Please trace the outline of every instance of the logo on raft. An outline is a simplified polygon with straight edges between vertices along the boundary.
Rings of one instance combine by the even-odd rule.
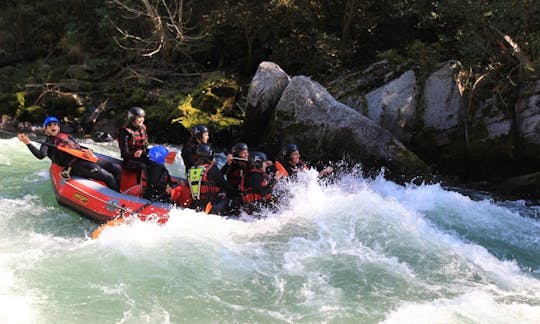
[[[88,197],[87,197],[83,195],[78,193],[74,193],[74,198],[85,204],[89,203],[88,202]]]

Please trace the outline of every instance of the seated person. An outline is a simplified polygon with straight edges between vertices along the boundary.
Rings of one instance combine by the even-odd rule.
[[[239,191],[228,183],[225,179],[222,173],[213,160],[213,151],[208,144],[200,143],[197,148],[195,165],[190,168],[187,173],[187,179],[191,192],[193,201],[190,207],[200,211],[211,212],[219,214],[231,203],[230,197],[239,195]]]
[[[183,146],[181,155],[186,169],[186,174],[189,169],[195,164],[196,156],[196,149],[199,144],[207,144],[209,139],[209,132],[207,127],[203,125],[199,125],[192,128],[191,136],[186,144]]]
[[[272,194],[274,186],[284,175],[278,172],[273,178],[266,171],[268,166],[268,162],[265,154],[261,152],[255,152],[250,156],[249,161],[250,169],[247,173],[243,182],[242,199],[244,203],[245,211],[250,214],[270,205],[273,202],[274,198]]]
[[[89,149],[80,145],[69,135],[60,131],[59,121],[54,115],[46,118],[43,124],[47,136],[44,142],[38,150],[30,141],[27,135],[23,133],[18,134],[18,139],[25,144],[36,158],[41,159],[48,157],[55,163],[65,168],[65,172],[63,172],[63,176],[68,178],[71,175],[98,180],[103,182],[111,189],[118,191],[121,172],[120,166],[116,163],[102,159],[97,160],[97,162],[92,162],[83,158],[72,155],[62,150],[57,147],[64,147],[79,150],[83,152],[83,157],[92,158],[94,153]]]
[[[118,137],[118,142],[124,167],[140,171],[142,178],[146,179],[146,185],[143,189],[143,197],[147,199],[152,199],[162,194],[166,184],[162,183],[164,178],[170,179],[167,169],[162,165],[151,160],[148,154],[148,140],[147,129],[144,123],[145,117],[145,111],[140,107],[131,107],[128,111],[128,124],[119,130]]]
[[[249,164],[248,165],[249,152],[247,144],[240,142],[235,144],[232,148],[232,154],[227,154],[227,160],[225,164],[222,168],[222,172],[226,177],[228,182],[235,187],[239,188],[242,180],[248,170]]]
[[[298,173],[309,170],[309,167],[300,159],[300,155],[298,147],[294,144],[288,144],[283,147],[282,151],[283,165],[289,176],[293,178],[297,176]],[[323,177],[333,172],[333,167],[329,166],[319,172],[319,177]]]

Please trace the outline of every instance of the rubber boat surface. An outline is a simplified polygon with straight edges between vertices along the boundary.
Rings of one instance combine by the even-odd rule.
[[[136,173],[125,170],[122,171],[121,192],[119,192],[109,188],[101,182],[85,178],[77,177],[72,177],[66,178],[62,176],[63,167],[52,163],[50,169],[50,178],[58,203],[68,207],[85,217],[98,223],[105,223],[120,217],[133,215],[135,210],[137,215],[142,220],[157,220],[158,223],[164,223],[168,220],[169,212],[174,205],[169,204],[157,201],[150,201],[141,197],[141,185],[137,184]],[[99,155],[100,158],[114,159],[103,155]],[[175,179],[179,182],[183,179]]]

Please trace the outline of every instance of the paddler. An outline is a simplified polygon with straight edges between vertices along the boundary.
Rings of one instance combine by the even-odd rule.
[[[90,160],[96,161],[91,149],[81,146],[68,134],[61,132],[59,119],[51,115],[44,120],[43,127],[47,136],[45,140],[38,150],[25,133],[18,133],[17,138],[25,144],[36,158],[41,159],[49,157],[53,163],[57,164],[65,168],[61,175],[66,179],[72,176],[76,176],[103,181],[109,188],[119,191],[119,182],[121,174],[121,169],[119,164],[104,159],[100,159],[95,162],[91,162]],[[57,149],[59,147],[68,149],[66,150]],[[68,152],[73,152],[73,154],[67,153]]]

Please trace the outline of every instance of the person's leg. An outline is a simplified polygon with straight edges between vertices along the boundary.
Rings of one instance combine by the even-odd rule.
[[[119,187],[122,171],[121,166],[119,163],[112,161],[104,159],[100,159],[98,162],[98,165],[108,172],[112,174],[114,177]]]
[[[99,166],[98,164],[83,160],[76,160],[72,165],[71,175],[78,176],[97,180],[102,181],[109,187],[114,190],[119,191],[119,185],[113,175],[104,169]]]

